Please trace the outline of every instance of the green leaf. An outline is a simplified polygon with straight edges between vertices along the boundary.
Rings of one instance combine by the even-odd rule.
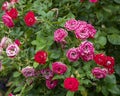
[[[102,36],[98,38],[98,41],[100,45],[104,46],[107,42],[106,37]]]
[[[74,96],[74,92],[68,91],[66,95],[67,96]]]
[[[35,67],[36,69],[39,64],[36,62],[34,62],[33,65],[34,69]]]
[[[120,4],[120,0],[114,0],[114,2],[118,3],[119,4]]]
[[[15,88],[14,92],[16,93],[21,91],[22,87],[19,87]]]
[[[21,75],[21,73],[19,72],[14,72],[13,77],[17,77]]]
[[[109,91],[107,90],[106,86],[102,86],[102,88],[101,92],[102,92],[104,96],[108,96],[109,95]]]
[[[56,75],[51,79],[53,80],[58,79],[62,79],[66,78],[62,75]]]
[[[116,34],[111,34],[113,35],[108,35],[107,37],[109,42],[112,44],[116,45],[120,45],[120,35]]]

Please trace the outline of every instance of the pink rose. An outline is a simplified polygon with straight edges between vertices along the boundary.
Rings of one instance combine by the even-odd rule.
[[[89,38],[94,38],[94,37],[96,33],[96,29],[94,28],[95,27],[90,24],[87,24],[87,30],[89,34]]]
[[[7,1],[3,3],[2,8],[3,11],[7,11],[9,9],[10,5]]]
[[[53,78],[54,74],[51,69],[50,71],[50,68],[46,68],[41,70],[40,71],[40,72],[45,79],[49,79]]]
[[[72,48],[68,50],[66,55],[68,59],[72,62],[77,61],[78,60],[80,56],[77,48]]]
[[[30,77],[35,76],[35,69],[32,67],[28,66],[24,68],[23,68],[21,72],[22,72],[22,73],[26,78]]]
[[[100,0],[90,0],[88,1],[92,3],[96,3]]]
[[[79,26],[80,23],[76,20],[75,19],[71,19],[67,21],[64,26],[68,31],[72,31],[76,30]]]
[[[92,69],[92,73],[95,77],[96,78],[98,79],[105,78],[108,72],[107,73],[107,69],[104,68],[102,69],[98,67],[96,67]]]
[[[87,24],[83,24],[85,25],[82,25],[77,29],[75,31],[76,38],[84,40],[88,38],[89,38],[89,34],[87,28]]]
[[[57,86],[58,82],[58,80],[47,79],[46,82],[46,87],[49,89],[53,89]]]
[[[2,20],[6,26],[10,28],[13,27],[14,27],[14,23],[12,19],[8,14],[4,14],[2,17]]]
[[[57,42],[63,42],[65,38],[68,34],[67,31],[61,28],[59,29],[57,29],[54,33],[54,40]]]
[[[14,44],[10,44],[6,49],[7,56],[11,58],[15,57],[19,52],[20,50],[17,44],[13,43]]]
[[[81,58],[85,61],[93,60],[94,54],[94,47],[92,43],[88,41],[83,41],[85,42],[82,42],[78,48],[79,52]]]
[[[7,95],[9,96],[15,96],[11,93],[9,94]]]
[[[52,65],[52,70],[54,73],[62,75],[63,74],[67,71],[67,66],[61,62],[54,62]]]
[[[3,37],[0,43],[0,45],[2,48],[6,48],[9,44],[13,44],[12,43],[11,39],[7,37]]]

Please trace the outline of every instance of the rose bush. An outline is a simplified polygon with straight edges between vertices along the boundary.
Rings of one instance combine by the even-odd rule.
[[[120,30],[119,25],[120,4],[119,0],[65,0],[61,1],[55,0],[1,0],[0,7],[1,7],[0,14],[0,30],[1,34],[0,39],[1,39],[0,46],[0,87],[3,91],[2,92],[3,96],[54,96],[92,96],[96,95],[107,96],[120,96],[120,84],[119,80],[120,74],[120,67],[119,63],[120,57],[118,56],[119,52],[120,39],[119,30]]]

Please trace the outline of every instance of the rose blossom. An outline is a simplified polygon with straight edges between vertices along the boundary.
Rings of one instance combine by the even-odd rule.
[[[64,82],[64,88],[70,91],[74,92],[78,90],[79,82],[76,78],[72,77],[69,77],[65,79]]]
[[[85,61],[93,60],[94,54],[94,47],[92,43],[88,41],[83,41],[85,42],[82,42],[78,48],[79,52],[81,58]]]
[[[54,40],[57,42],[61,42],[65,41],[64,38],[65,40],[65,36],[66,38],[68,34],[67,31],[61,28],[59,29],[57,29],[54,33]]]
[[[9,8],[10,5],[7,1],[3,3],[2,8],[3,11],[7,11]]]
[[[7,37],[3,37],[1,40],[0,45],[2,48],[6,48],[9,44],[13,44],[12,43],[11,39]]]
[[[36,23],[36,19],[34,13],[35,12],[30,11],[25,15],[24,20],[26,25],[30,27],[31,26],[32,26]]]
[[[112,66],[111,68],[107,68],[108,72],[109,76],[110,75],[114,73],[114,68]]]
[[[106,61],[106,56],[102,53],[100,54],[96,54],[94,55],[94,59],[95,63],[97,63],[99,65],[104,66]]]
[[[10,44],[12,44],[12,40],[11,39],[7,37],[3,37],[1,40],[0,45],[4,48],[5,48]]]
[[[13,27],[14,27],[14,23],[12,19],[8,14],[4,14],[2,17],[2,20],[6,26],[10,28]]]
[[[76,38],[84,40],[88,38],[89,37],[89,33],[87,29],[87,25],[85,25],[87,24],[83,25],[76,29],[75,32]]]
[[[13,42],[16,43],[19,47],[21,45],[20,41],[17,39]]]
[[[14,44],[10,44],[6,49],[7,56],[12,58],[16,56],[19,52],[20,50],[17,44],[13,43]]]
[[[47,59],[47,53],[44,51],[41,50],[37,52],[34,57],[34,60],[40,64],[45,64]]]
[[[109,56],[106,56],[106,60],[104,66],[104,67],[109,68],[113,68],[115,64],[114,58]]]
[[[96,67],[92,69],[92,74],[98,79],[105,78],[108,72],[107,73],[107,69],[104,68],[102,69],[98,67]]]
[[[28,66],[24,68],[23,68],[21,72],[22,72],[22,73],[26,78],[30,77],[35,76],[35,69],[32,67]]]
[[[96,3],[100,0],[90,0],[88,1],[92,3]]]
[[[10,2],[13,6],[14,4],[19,2],[19,0],[10,0]]]
[[[67,66],[61,62],[55,62],[53,63],[52,64],[52,70],[54,73],[62,75],[63,74],[67,71]]]
[[[66,55],[68,59],[72,62],[77,61],[78,60],[80,56],[77,48],[72,48],[68,50]]]
[[[78,21],[74,19],[71,19],[67,21],[66,22],[64,26],[68,31],[72,31],[76,30],[79,26],[79,22]]]
[[[15,96],[11,93],[9,94],[7,95],[9,96]]]
[[[52,70],[49,69],[51,68],[47,68],[40,70],[40,74],[41,73],[44,78],[45,76],[45,79],[50,79],[54,76],[54,72],[53,74]]]
[[[57,86],[58,82],[58,80],[47,79],[46,82],[46,87],[49,89],[53,89]]]
[[[18,12],[16,8],[12,8],[8,11],[5,12],[13,19],[16,19],[18,16]]]
[[[95,27],[90,24],[87,24],[87,30],[89,34],[89,38],[94,38],[94,37],[96,33],[96,29],[94,28]]]

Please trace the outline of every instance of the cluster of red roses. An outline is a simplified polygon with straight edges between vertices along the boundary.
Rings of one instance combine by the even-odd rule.
[[[109,74],[113,74],[114,72],[114,67],[115,63],[114,58],[109,56],[105,56],[104,54],[97,54],[94,56],[94,60],[98,65],[102,66],[107,69],[108,73]]]
[[[14,9],[16,3],[19,3],[18,0],[10,0],[10,3],[6,1],[7,2],[4,2],[2,6],[2,10],[5,11],[4,15],[2,16],[2,20],[5,25],[10,28],[13,27],[14,27],[14,23],[13,20],[17,19],[17,18],[19,14],[18,15],[18,11],[15,7]],[[35,12],[29,11],[24,17],[25,24],[28,26],[32,26],[36,23],[36,19],[34,13]]]

